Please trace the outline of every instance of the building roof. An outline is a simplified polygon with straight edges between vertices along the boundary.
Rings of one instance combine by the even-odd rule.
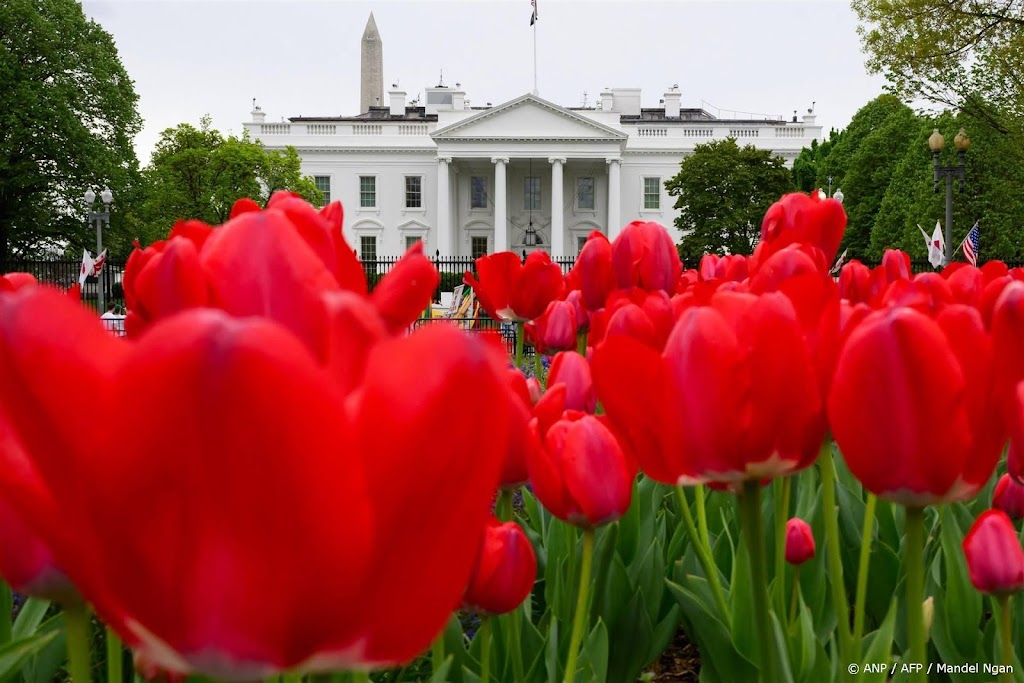
[[[349,116],[289,117],[289,121],[294,123],[309,122],[322,122],[326,121],[339,122],[393,121],[437,122],[438,118],[437,114],[427,114],[424,106],[412,107],[406,106],[404,115],[394,116],[390,114],[390,107],[371,107],[368,112],[354,116]]]

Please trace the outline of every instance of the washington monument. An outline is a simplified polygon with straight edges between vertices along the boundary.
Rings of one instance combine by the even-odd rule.
[[[383,69],[382,42],[372,12],[371,12],[361,40],[361,90],[360,113],[368,112],[371,106],[385,106],[383,98]]]

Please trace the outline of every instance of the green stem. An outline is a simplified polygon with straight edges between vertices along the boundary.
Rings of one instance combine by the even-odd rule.
[[[123,651],[121,641],[115,632],[108,626],[106,629],[106,651],[107,677],[108,683],[123,683]]]
[[[12,622],[13,600],[12,592],[10,586],[0,578],[0,644],[7,644],[12,638],[12,633],[13,627]]]
[[[542,355],[535,346],[534,355],[534,368],[535,376],[538,382],[543,382],[542,371]]]
[[[297,672],[289,672],[282,675],[281,679],[282,683],[302,683],[302,674]]]
[[[90,617],[88,607],[81,601],[64,606],[63,612],[69,661],[69,668],[72,683],[89,683],[91,671],[90,640]]]
[[[442,666],[445,659],[444,636],[444,630],[435,640],[432,645],[431,668],[433,673],[436,675]]]
[[[923,610],[924,590],[924,560],[925,528],[924,509],[919,507],[906,507],[905,535],[907,544],[905,559],[906,565],[906,608],[908,623],[908,634],[910,649],[909,661],[915,664],[924,664],[926,660],[926,644],[927,640],[924,628]],[[926,682],[925,670],[921,669],[911,674],[911,681]]]
[[[774,521],[775,543],[775,581],[773,595],[776,605],[776,609],[781,619],[785,603],[784,586],[786,535],[786,529],[791,491],[791,477],[785,477],[780,480],[776,479],[774,486]]]
[[[682,513],[682,518],[693,547],[710,586],[724,624],[731,630],[731,613],[726,602],[718,575],[718,571],[711,555],[709,546],[703,541],[694,522],[683,487],[677,485],[676,490]]]
[[[586,357],[586,352],[588,336],[588,332],[584,330],[577,333],[577,352],[582,356]]]
[[[587,608],[590,588],[593,552],[595,531],[591,528],[585,528],[583,532],[582,564],[574,620],[564,678],[564,683],[573,683],[575,676],[576,662],[587,620]]]
[[[873,493],[868,492],[866,501],[856,587],[852,641],[854,661],[860,661],[862,649],[862,643],[868,574],[877,499]]]
[[[744,539],[747,545],[750,561],[752,589],[754,604],[755,621],[758,631],[760,665],[759,669],[760,679],[771,683],[777,681],[775,655],[776,650],[774,633],[772,628],[765,569],[765,553],[760,504],[760,483],[756,480],[744,482],[742,491],[739,498]]]
[[[495,510],[496,516],[499,520],[503,522],[512,520],[514,511],[513,506],[513,490],[503,488],[499,491],[499,495]]]
[[[371,683],[371,679],[369,673],[365,671],[356,671],[351,673],[353,683]]]
[[[789,623],[792,625],[796,621],[799,598],[800,587],[799,580],[800,565],[795,565],[793,569],[793,585],[791,598]],[[782,578],[780,577],[779,581],[782,582]]]
[[[524,676],[522,659],[523,655],[521,651],[520,640],[521,620],[523,613],[522,606],[519,606],[509,614],[506,620],[510,633],[510,655],[512,662],[514,680],[519,681],[525,680]]]
[[[1013,683],[1013,662],[1011,613],[1012,599],[1010,595],[1003,595],[998,597],[998,601],[1000,610],[1000,630],[1001,652],[1002,664],[1007,668],[1001,674],[1001,680],[1005,683]]]
[[[697,519],[697,526],[701,542],[710,554],[710,539],[708,529],[705,502],[705,487],[699,484],[694,486],[695,496],[695,504]]]
[[[490,645],[491,617],[484,616],[481,621],[480,635],[481,641],[481,670],[480,683],[488,683],[490,674]]]
[[[516,327],[516,347],[515,364],[517,368],[522,369],[523,365],[524,346],[525,326],[522,321],[518,321],[515,323]]]
[[[841,660],[841,670],[845,670],[842,665],[852,661],[849,650],[851,638],[849,618],[850,609],[843,576],[843,568],[840,550],[840,538],[838,524],[838,511],[836,503],[836,475],[830,440],[826,440],[819,457],[821,471],[823,512],[826,540],[826,557],[834,607],[837,617],[839,649]]]

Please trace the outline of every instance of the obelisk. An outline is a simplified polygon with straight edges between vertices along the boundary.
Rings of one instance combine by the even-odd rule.
[[[383,69],[382,42],[372,12],[371,12],[361,40],[361,92],[360,113],[368,112],[371,106],[385,106],[383,98]]]

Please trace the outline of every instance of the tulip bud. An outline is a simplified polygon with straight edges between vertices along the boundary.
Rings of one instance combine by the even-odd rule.
[[[546,353],[572,350],[576,348],[577,342],[577,324],[575,311],[572,303],[562,300],[551,301],[545,310],[544,314],[534,321],[534,339]]]
[[[815,557],[816,547],[811,527],[803,520],[799,518],[791,518],[786,525],[785,559],[789,564],[799,565]]]
[[[566,386],[566,409],[578,410],[590,413],[595,413],[597,400],[589,363],[585,358],[574,351],[565,351],[556,355],[551,363],[547,383],[548,388],[560,383]]]
[[[502,522],[492,517],[486,525],[482,544],[463,601],[466,608],[488,614],[501,614],[509,612],[519,606],[532,590],[536,576],[536,557],[533,547],[522,528],[515,522]]]
[[[1010,594],[1024,589],[1024,551],[1009,517],[1002,510],[988,510],[977,518],[963,541],[963,547],[972,583],[979,592],[1000,595]]]
[[[932,626],[934,618],[934,600],[933,596],[929,596],[922,604],[923,616],[923,621],[926,638],[930,636]]]
[[[1004,474],[998,481],[994,489],[992,507],[1004,512],[1012,519],[1019,519],[1024,518],[1024,486],[1016,482],[1008,475]]]

